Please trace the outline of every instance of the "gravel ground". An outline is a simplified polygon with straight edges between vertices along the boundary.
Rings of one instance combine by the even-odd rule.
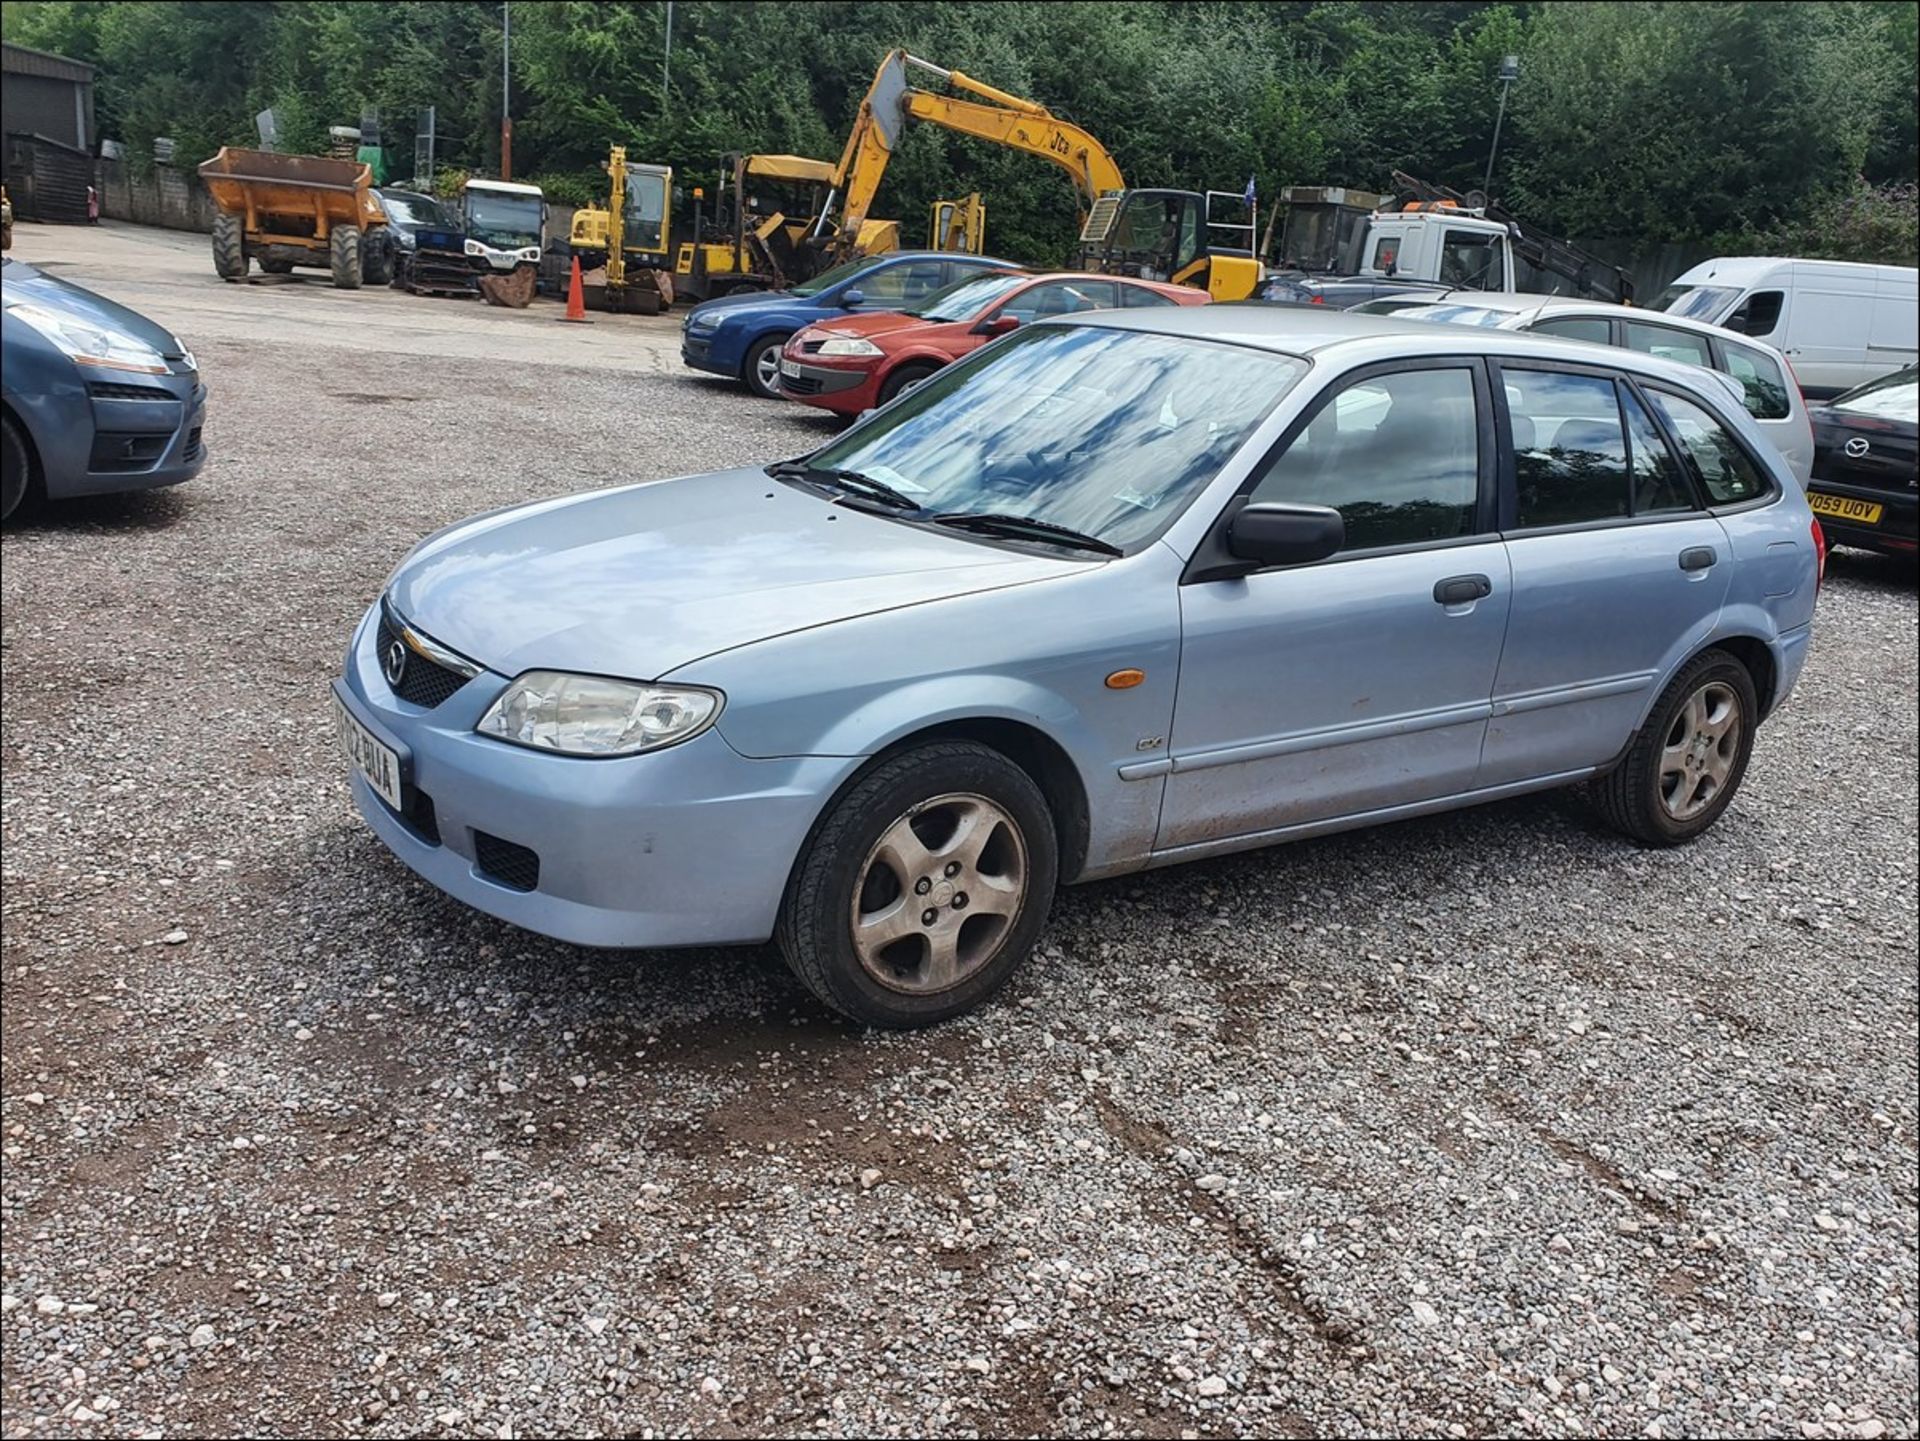
[[[4,1434],[1404,1435],[1909,1436],[1916,1434],[1916,602],[1912,568],[1837,556],[1809,669],[1722,826],[1683,854],[1645,854],[1598,830],[1577,795],[1547,796],[1065,892],[1036,959],[986,1013],[924,1035],[861,1035],[826,1017],[767,952],[596,953],[547,942],[470,913],[413,879],[352,816],[325,694],[352,622],[408,544],[435,525],[516,499],[796,452],[823,434],[817,421],[689,376],[416,358],[225,339],[199,345],[213,388],[208,471],[174,493],[53,509],[4,537],[4,1312]]]

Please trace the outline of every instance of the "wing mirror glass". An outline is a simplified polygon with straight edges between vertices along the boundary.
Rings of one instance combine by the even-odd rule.
[[[844,291],[840,299],[840,305],[844,308],[852,309],[858,307],[864,302],[865,298],[863,291],[856,287]]]
[[[973,333],[985,336],[999,336],[1018,328],[1021,322],[1017,317],[1009,315],[1000,315],[980,322],[973,329]]]
[[[1248,505],[1235,515],[1229,524],[1227,547],[1233,558],[1262,566],[1295,565],[1318,561],[1337,553],[1345,543],[1345,523],[1339,511],[1323,506],[1265,503]]]

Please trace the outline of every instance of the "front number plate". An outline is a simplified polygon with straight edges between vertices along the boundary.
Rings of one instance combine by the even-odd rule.
[[[1817,514],[1831,516],[1836,519],[1867,525],[1878,524],[1884,510],[1881,504],[1817,492],[1808,492],[1809,507]]]
[[[801,373],[801,366],[796,362],[783,359],[779,367],[781,375],[791,378],[798,378]]]
[[[349,761],[383,799],[396,811],[402,810],[399,757],[395,751],[380,741],[348,711],[336,696],[334,700],[335,719],[343,748]]]

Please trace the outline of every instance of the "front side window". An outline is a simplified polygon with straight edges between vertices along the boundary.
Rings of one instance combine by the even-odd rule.
[[[1768,485],[1762,474],[1720,422],[1700,406],[1664,391],[1652,390],[1651,399],[1675,433],[1713,504],[1732,504],[1755,499],[1767,493]]]
[[[1625,345],[1629,349],[1711,369],[1710,353],[1705,337],[1669,326],[1630,320],[1625,323]]]
[[[1497,289],[1502,278],[1499,272],[1500,253],[1496,238],[1469,231],[1448,230],[1443,237],[1439,280],[1450,287],[1468,289]]]
[[[862,292],[864,304],[880,304],[901,301],[919,301],[941,287],[944,265],[939,261],[915,261],[885,268],[863,278],[857,287]]]
[[[1605,345],[1611,344],[1611,324],[1607,319],[1595,317],[1562,317],[1543,320],[1528,328],[1535,333]]]
[[[1332,506],[1346,522],[1346,550],[1359,550],[1457,537],[1474,532],[1479,473],[1477,409],[1471,369],[1446,367],[1388,373],[1357,380],[1326,401],[1259,478],[1250,501]]]
[[[1619,394],[1628,434],[1632,490],[1632,513],[1637,515],[1691,511],[1695,508],[1691,485],[1653,420],[1631,389],[1621,386]]]
[[[1521,529],[1558,526],[1620,518],[1630,514],[1626,436],[1611,378],[1503,367],[1511,428],[1518,506],[1516,520]]]
[[[1756,419],[1773,420],[1786,418],[1790,412],[1787,384],[1779,365],[1770,357],[1750,347],[1731,342],[1724,342],[1725,372],[1741,383],[1745,407]]]
[[[1759,338],[1770,335],[1777,328],[1784,301],[1784,292],[1779,290],[1753,292],[1725,322],[1726,328]]]
[[[1306,363],[1289,356],[1213,341],[1079,325],[1022,329],[941,372],[810,457],[809,465],[860,472],[903,493],[922,507],[901,519],[932,525],[938,515],[985,513],[1039,520],[1081,532],[1123,549],[1144,545],[1163,530],[1243,443],[1250,431],[1306,372]]]
[[[997,275],[982,275],[977,272],[920,298],[907,313],[923,320],[953,321],[970,319],[1009,291],[1026,284],[1028,278],[1016,270]]]

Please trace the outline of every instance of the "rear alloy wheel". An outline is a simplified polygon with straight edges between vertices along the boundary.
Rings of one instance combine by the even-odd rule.
[[[31,464],[28,451],[12,420],[0,416],[0,521],[11,519],[26,497],[31,481]]]
[[[1055,830],[1044,797],[1031,778],[1003,754],[971,742],[941,742],[914,748],[879,763],[836,803],[810,839],[782,908],[777,940],[790,965],[822,1002],[864,1024],[895,1028],[928,1025],[972,1009],[998,989],[1034,945],[1050,905],[1058,866]]]
[[[1747,669],[1730,653],[1709,649],[1683,669],[1665,691],[1617,769],[1593,784],[1594,799],[1610,824],[1647,846],[1679,845],[1709,828],[1731,803],[1750,760],[1759,709],[1756,691]]]
[[[936,372],[937,367],[921,364],[903,365],[889,375],[880,388],[878,399],[880,404],[887,404],[910,387],[928,378]]]
[[[329,236],[329,260],[333,283],[337,288],[348,289],[360,288],[363,280],[362,257],[362,234],[357,226],[340,226],[332,229]]]
[[[752,392],[767,398],[781,398],[778,382],[781,353],[791,336],[783,333],[760,338],[750,347],[742,371],[742,380]]]
[[[232,282],[244,281],[248,271],[249,261],[245,249],[241,220],[238,216],[222,213],[215,216],[211,234],[213,259],[216,272],[222,279]]]

